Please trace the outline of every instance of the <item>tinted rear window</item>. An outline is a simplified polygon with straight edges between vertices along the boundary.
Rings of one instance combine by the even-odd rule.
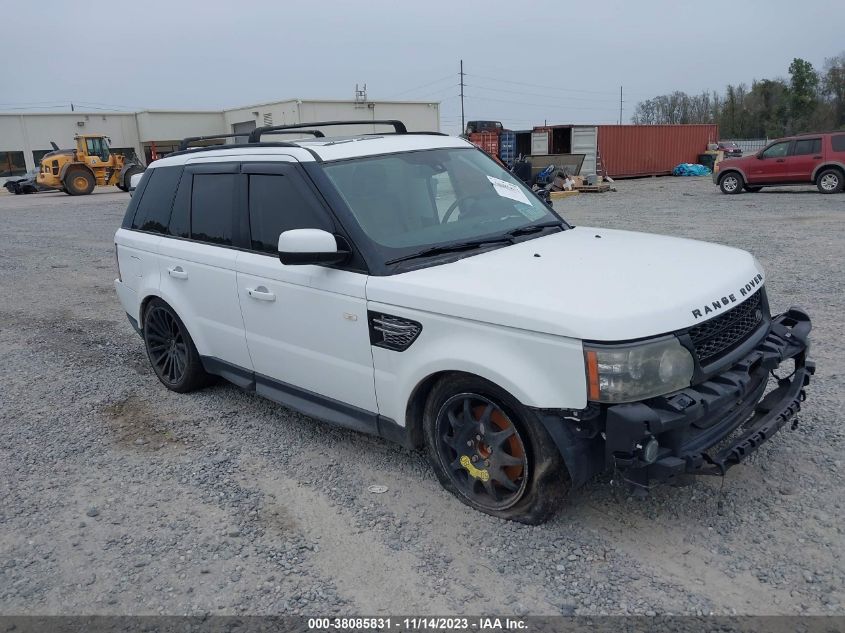
[[[191,211],[191,235],[192,239],[224,245],[233,245],[233,213],[236,203],[235,195],[237,174],[194,174],[193,181]]]
[[[150,170],[132,224],[132,228],[150,232],[166,233],[169,222],[174,195],[183,169],[180,165],[173,167],[163,167]]]
[[[302,228],[320,228],[331,231],[332,227],[321,211],[295,183],[296,175],[274,175],[252,174],[249,178],[249,206],[251,241],[252,249],[273,254],[277,252],[279,235],[286,230]]]
[[[174,236],[186,238],[190,237],[190,226],[189,219],[191,196],[192,173],[186,170],[183,174],[174,198],[173,207],[170,219],[168,233]]]
[[[815,139],[804,139],[796,140],[793,152],[793,155],[800,155],[819,154],[821,151],[821,141],[820,137]]]
[[[841,134],[839,135],[835,135],[831,137],[833,151],[840,152],[845,152],[845,134]]]

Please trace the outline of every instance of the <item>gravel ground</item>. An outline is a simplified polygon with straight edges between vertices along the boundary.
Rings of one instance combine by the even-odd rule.
[[[111,286],[115,273],[112,237],[128,201],[125,194],[106,191],[78,199],[55,193],[0,198],[0,614],[406,613],[625,614],[824,614],[845,612],[842,481],[845,275],[843,268],[845,195],[828,196],[797,189],[723,197],[707,179],[662,179],[618,182],[616,193],[580,195],[557,204],[574,224],[636,229],[721,242],[751,250],[766,267],[773,310],[803,304],[814,318],[814,357],[820,366],[796,431],[784,430],[724,480],[702,478],[685,488],[662,488],[643,500],[626,497],[602,476],[574,495],[553,521],[537,528],[517,525],[472,512],[441,489],[421,456],[377,439],[324,425],[225,384],[186,396],[167,392],[150,371],[141,342],[128,323]],[[385,495],[367,492],[370,484],[386,484]]]

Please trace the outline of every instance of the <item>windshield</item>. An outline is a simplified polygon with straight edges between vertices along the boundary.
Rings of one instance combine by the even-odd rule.
[[[471,147],[427,150],[347,160],[325,165],[325,171],[340,192],[366,235],[383,250],[387,259],[424,248],[503,235],[518,228],[561,220],[522,183],[481,152]]]

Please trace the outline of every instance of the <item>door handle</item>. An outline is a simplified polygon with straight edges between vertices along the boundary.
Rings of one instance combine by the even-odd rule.
[[[785,162],[785,159],[781,158],[776,160],[777,163],[781,163]]]
[[[181,266],[176,266],[168,268],[168,274],[172,277],[178,279],[188,279],[188,273],[183,270]]]
[[[246,288],[248,295],[252,298],[257,300],[264,301],[272,302],[276,300],[276,295],[268,290],[264,285],[253,288]]]
[[[816,160],[822,160],[823,158],[823,156],[821,155],[820,155],[813,156],[813,159]]]

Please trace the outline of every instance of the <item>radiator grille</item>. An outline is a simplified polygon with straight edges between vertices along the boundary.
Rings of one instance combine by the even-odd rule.
[[[762,299],[763,290],[760,289],[740,305],[721,315],[691,328],[688,332],[696,351],[700,364],[705,365],[712,362],[735,348],[748,338],[757,328],[764,319],[764,303]]]

